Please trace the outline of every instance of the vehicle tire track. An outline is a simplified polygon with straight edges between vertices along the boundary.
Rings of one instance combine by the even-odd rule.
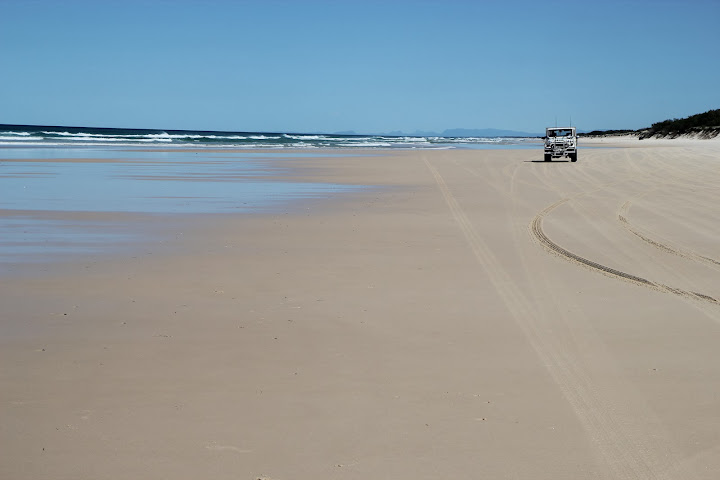
[[[535,239],[544,247],[549,251],[571,262],[588,268],[608,276],[656,290],[674,294],[684,298],[717,304],[719,303],[716,299],[709,295],[701,293],[688,291],[681,289],[654,282],[639,276],[633,275],[593,261],[569,251],[550,239],[545,233],[542,227],[543,220],[548,214],[561,205],[567,202],[570,198],[566,198],[555,203],[549,206],[535,216],[530,225],[530,230]]]
[[[667,161],[667,154],[659,155],[656,151],[651,158],[662,166],[663,175],[656,173],[651,174],[653,178],[657,179],[657,185],[653,188],[630,198],[620,207],[617,213],[618,220],[623,228],[648,244],[666,253],[688,259],[705,264],[716,269],[720,266],[720,262],[712,258],[698,254],[688,249],[672,246],[667,242],[663,242],[649,231],[632,224],[628,219],[628,213],[633,201],[656,191],[666,188],[671,185],[676,186],[682,182],[686,182],[686,187],[694,192],[700,189],[710,189],[714,191],[715,187],[707,187],[708,176],[716,173],[715,169],[702,172],[703,183],[697,183],[697,174],[690,175],[686,169],[678,168],[675,162]],[[707,203],[694,202],[689,198],[698,208],[708,208]],[[668,180],[667,172],[673,172],[673,180]],[[646,156],[650,158],[650,154],[646,152]]]
[[[649,234],[644,232],[638,227],[632,225],[627,218],[631,204],[631,200],[627,200],[621,207],[618,212],[618,220],[625,229],[647,243],[661,250],[666,253],[693,260],[697,262],[705,264],[715,268],[720,267],[720,263],[712,258],[701,255],[686,249],[678,248],[673,247],[656,239],[650,238]]]
[[[677,471],[678,467],[670,455],[663,454],[656,446],[657,439],[648,437],[641,431],[635,431],[617,420],[613,406],[598,395],[590,375],[582,368],[582,364],[567,349],[560,345],[550,329],[544,328],[531,301],[526,297],[489,247],[476,232],[471,222],[438,171],[424,156],[424,162],[432,175],[451,213],[458,224],[476,259],[483,268],[506,307],[572,408],[602,458],[611,478],[618,479],[669,479],[667,471]]]

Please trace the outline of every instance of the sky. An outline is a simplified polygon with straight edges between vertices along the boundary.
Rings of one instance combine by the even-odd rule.
[[[546,126],[572,124],[581,129],[638,129],[669,118],[680,118],[720,107],[720,0],[494,1],[430,0],[288,0],[243,1],[215,0],[0,0],[0,123],[15,124],[271,132],[353,132],[362,133],[434,131],[456,128],[492,128],[541,133]]]

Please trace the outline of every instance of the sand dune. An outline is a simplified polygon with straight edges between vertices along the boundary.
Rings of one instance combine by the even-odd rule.
[[[371,151],[372,156],[293,160],[293,178],[377,186],[328,201],[308,201],[274,214],[184,218],[181,237],[168,232],[169,242],[141,244],[136,252],[46,266],[45,271],[0,276],[0,445],[0,477],[13,479],[264,478],[279,480],[320,478],[712,479],[720,477],[720,251],[717,240],[720,233],[720,142],[584,140],[578,162],[542,162],[542,150]]]

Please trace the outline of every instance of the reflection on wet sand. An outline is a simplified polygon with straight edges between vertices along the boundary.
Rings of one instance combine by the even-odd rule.
[[[308,153],[293,153],[194,151],[71,149],[14,148],[0,150],[0,189],[3,193],[0,209],[0,262],[23,262],[56,259],[62,254],[87,253],[106,251],[138,240],[148,232],[141,224],[154,215],[250,213],[256,211],[270,211],[303,198],[320,198],[343,192],[365,188],[361,186],[282,180],[279,176],[287,173],[291,167],[287,160],[311,157]],[[116,214],[124,214],[120,221]]]

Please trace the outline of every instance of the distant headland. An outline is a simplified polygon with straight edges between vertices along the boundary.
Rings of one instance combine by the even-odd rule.
[[[720,133],[720,108],[680,119],[670,119],[655,123],[651,127],[637,130],[607,130],[601,131],[597,130],[581,134],[583,136],[593,137],[598,136],[623,136],[630,135],[637,136],[639,140],[654,138],[665,138],[670,139],[682,137],[689,137],[701,139],[709,139],[717,137]]]

